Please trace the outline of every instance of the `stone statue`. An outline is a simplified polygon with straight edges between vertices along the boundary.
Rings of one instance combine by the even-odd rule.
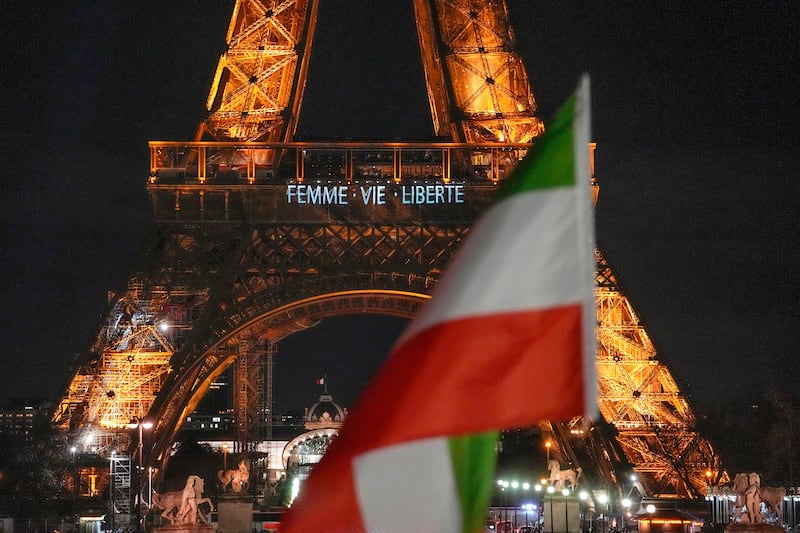
[[[582,473],[582,469],[579,467],[576,469],[561,470],[559,462],[552,458],[548,463],[549,481],[554,484],[555,490],[561,490],[566,488],[566,483],[569,482],[570,488],[574,489]]]
[[[744,524],[764,524],[765,518],[761,511],[761,503],[764,503],[768,511],[775,514],[776,520],[781,521],[781,506],[787,490],[782,487],[761,487],[760,482],[760,476],[756,473],[739,473],[734,478],[731,489],[736,496],[731,515],[731,521]]]
[[[238,493],[245,489],[249,482],[249,469],[246,460],[242,459],[239,463],[237,470],[218,471],[217,475],[219,480],[222,485],[222,490],[225,491],[228,486],[233,493]]]
[[[732,489],[736,496],[736,500],[733,507],[732,518],[733,522],[752,524],[764,522],[760,512],[760,499],[759,495],[760,483],[760,476],[756,473],[739,473],[734,478]]]
[[[164,510],[160,515],[172,524],[197,523],[198,518],[204,523],[209,524],[208,518],[198,507],[206,502],[210,508],[209,512],[215,510],[212,501],[207,497],[203,497],[204,485],[203,479],[195,475],[190,475],[187,479],[184,489],[180,491],[174,491],[161,494],[154,492],[153,497],[153,507]]]

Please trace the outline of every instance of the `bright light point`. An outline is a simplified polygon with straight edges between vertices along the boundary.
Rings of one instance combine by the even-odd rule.
[[[498,486],[503,486],[504,482],[502,479],[501,479],[497,481]]]
[[[153,422],[149,421],[143,421],[142,423],[142,427],[145,429],[149,429],[153,427]]]
[[[87,445],[91,443],[93,438],[94,437],[90,434],[87,434],[84,438],[84,443]]]
[[[586,500],[588,497],[588,493],[585,491],[581,491],[579,494],[579,498],[582,500]]]
[[[623,507],[627,509],[627,508],[631,506],[631,500],[627,498],[623,498],[621,502]]]
[[[598,502],[602,504],[604,504],[608,502],[608,496],[605,494],[600,494],[598,497]]]
[[[168,331],[170,326],[169,325],[167,322],[162,322],[159,327],[162,332],[166,332]]]
[[[532,511],[534,507],[532,503],[526,503],[522,505],[523,509],[523,510],[527,512],[531,512]]]
[[[571,493],[570,492],[569,489],[565,488],[566,489],[562,489],[562,495],[567,496]]]
[[[71,453],[73,453],[74,454],[77,450],[76,446],[72,446],[70,449]]]
[[[547,492],[552,494],[553,492],[554,494],[555,490],[553,486],[548,486],[547,488]]]
[[[537,483],[534,487],[535,490],[537,491],[541,491],[542,489],[542,485]]]
[[[522,485],[523,490],[529,490],[530,488],[530,483],[526,482],[525,481]]]
[[[631,474],[630,479],[630,480],[635,482],[636,480],[637,482],[637,476],[635,474]]]
[[[512,481],[511,483],[511,487],[515,489],[519,487],[519,483],[516,481]]]
[[[646,507],[646,511],[651,514],[655,512],[656,509],[654,505],[652,504],[648,504]]]

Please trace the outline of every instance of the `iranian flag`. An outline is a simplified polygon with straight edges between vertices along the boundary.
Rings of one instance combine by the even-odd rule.
[[[575,95],[564,104],[544,135],[518,165],[493,204],[474,227],[419,316],[408,326],[380,371],[349,414],[337,438],[301,488],[300,495],[283,519],[281,533],[334,532],[433,532],[474,533],[482,530],[494,485],[497,437],[502,429],[530,426],[544,420],[562,420],[582,414],[593,416],[596,410],[593,206],[591,200],[588,150],[590,105],[588,76],[584,76]]]

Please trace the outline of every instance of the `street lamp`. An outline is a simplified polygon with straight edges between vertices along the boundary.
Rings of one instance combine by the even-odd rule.
[[[629,509],[632,503],[629,498],[623,498],[621,501],[624,511],[622,518],[622,528],[624,533],[626,530],[626,518],[630,516]]]
[[[608,511],[609,499],[607,493],[600,493],[597,498],[598,503],[602,506],[600,508],[603,512],[601,513],[602,519],[603,531],[604,533],[607,531]]]
[[[546,457],[549,468],[550,454],[550,450],[552,446],[552,441],[548,440],[545,442],[546,452]]]
[[[138,429],[138,448],[137,481],[136,516],[136,531],[141,533],[141,516],[142,494],[143,448],[143,430],[153,428],[153,423],[140,417],[133,417],[129,423],[129,428],[134,429]]]
[[[533,510],[534,507],[532,503],[526,503],[522,505],[522,507],[525,512],[525,527],[530,526],[530,515]]]

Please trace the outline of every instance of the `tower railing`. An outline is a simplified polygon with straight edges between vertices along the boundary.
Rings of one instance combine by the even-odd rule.
[[[277,143],[221,142],[182,142],[150,141],[150,171],[148,182],[152,185],[269,185],[288,182],[343,183],[392,182],[396,184],[433,181],[447,183],[452,181],[486,183],[497,183],[507,176],[529,148],[529,144],[486,143],[480,145],[460,143],[426,142],[299,142]]]

